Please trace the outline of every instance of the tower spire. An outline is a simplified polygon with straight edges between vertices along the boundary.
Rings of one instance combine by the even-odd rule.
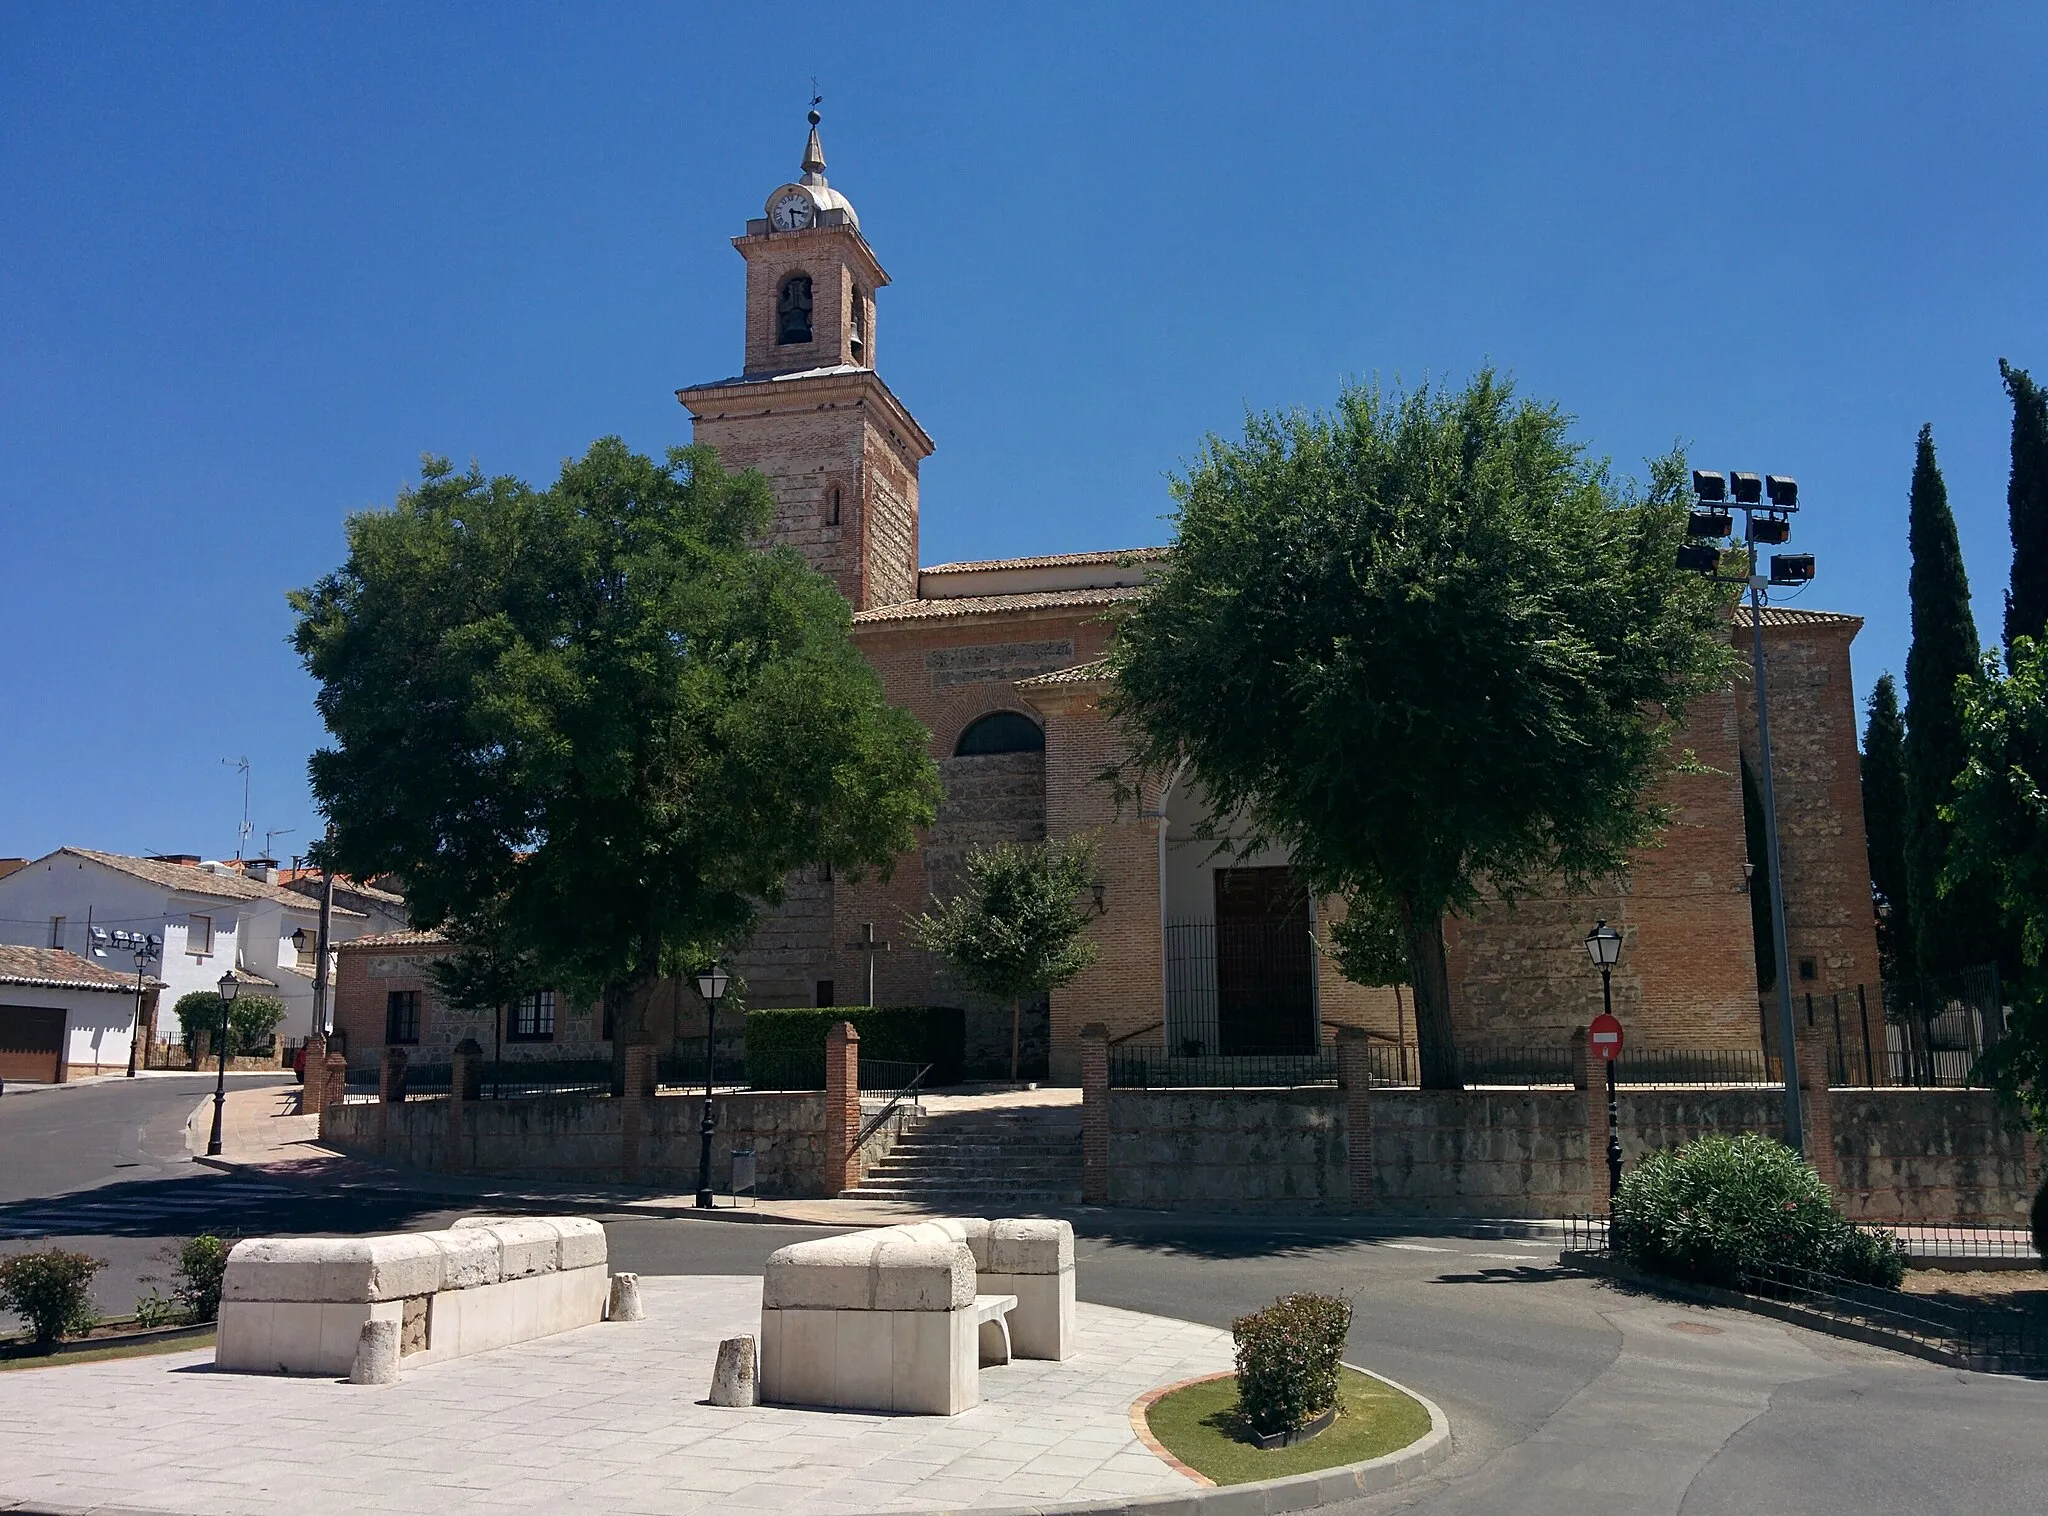
[[[814,80],[814,94],[808,116],[810,129],[801,167],[803,177],[801,182],[812,185],[822,185],[826,183],[824,172],[826,165],[818,129],[821,117],[817,107],[822,103],[823,95],[816,94]]]

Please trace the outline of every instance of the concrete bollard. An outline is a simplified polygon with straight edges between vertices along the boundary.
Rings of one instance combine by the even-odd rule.
[[[719,1346],[710,1394],[710,1404],[723,1407],[752,1407],[758,1403],[757,1357],[755,1337],[739,1336],[723,1340]]]
[[[360,1331],[356,1355],[348,1380],[353,1384],[387,1384],[397,1382],[400,1376],[400,1323],[392,1320],[373,1320],[364,1323]]]
[[[606,1318],[613,1321],[635,1321],[643,1319],[644,1315],[638,1276],[630,1271],[612,1274],[610,1294]]]

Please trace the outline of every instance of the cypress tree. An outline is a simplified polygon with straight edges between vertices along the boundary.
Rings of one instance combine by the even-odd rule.
[[[1957,531],[1935,454],[1930,425],[1919,434],[1909,505],[1911,640],[1907,663],[1905,769],[1907,797],[1905,843],[1908,913],[1913,923],[1916,967],[1920,973],[1938,973],[1982,964],[1998,956],[2000,913],[1988,890],[1968,884],[1939,896],[1936,887],[1947,858],[1950,828],[1936,813],[1952,799],[1954,781],[1968,760],[1954,691],[1958,677],[1977,672],[1981,655]]]
[[[1869,699],[1861,759],[1861,788],[1873,895],[1885,901],[1889,914],[1879,919],[1878,933],[1882,971],[1887,979],[1912,975],[1914,971],[1912,928],[1907,898],[1905,837],[1907,802],[1904,763],[1904,729],[1893,677],[1888,671],[1879,677]]]
[[[2012,641],[2021,634],[2041,640],[2048,631],[2048,396],[2027,372],[2000,359],[2000,371],[2014,410],[2011,443],[2011,470],[2008,489],[2009,520],[2013,551],[2010,584],[2005,601],[2004,642],[2009,658]]]

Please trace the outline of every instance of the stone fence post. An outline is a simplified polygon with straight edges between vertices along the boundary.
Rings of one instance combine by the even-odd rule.
[[[191,1060],[191,1067],[195,1070],[202,1070],[210,1060],[212,1049],[212,1034],[210,1028],[203,1026],[193,1029]]]
[[[1838,1187],[1839,1175],[1833,1136],[1832,1104],[1827,1053],[1830,1041],[1818,1026],[1811,1025],[1795,1011],[1795,1054],[1805,1116],[1807,1159],[1831,1191]]]
[[[321,1080],[319,1095],[320,1136],[324,1142],[329,1134],[329,1114],[340,1109],[345,1102],[346,1080],[346,1057],[342,1053],[329,1051],[324,1058],[324,1076]]]
[[[1357,1214],[1376,1210],[1376,1172],[1373,1147],[1370,1042],[1365,1028],[1344,1025],[1337,1031],[1336,1056],[1339,1087],[1345,1093],[1346,1119],[1346,1159],[1350,1209]]]
[[[376,1134],[377,1153],[384,1157],[388,1149],[391,1105],[404,1102],[406,1069],[408,1057],[403,1047],[390,1046],[385,1049],[379,1068],[379,1095]]]
[[[838,1021],[827,1031],[825,1055],[825,1112],[823,1189],[826,1198],[833,1198],[859,1182],[861,1164],[855,1145],[860,1131],[861,1111],[858,1079],[859,1033],[850,1021]]]
[[[1110,1196],[1109,1171],[1109,1087],[1107,1026],[1099,1022],[1086,1025],[1080,1032],[1080,1061],[1083,1098],[1082,1133],[1083,1201],[1092,1205],[1108,1205]]]
[[[479,1062],[482,1048],[473,1037],[464,1037],[451,1053],[451,1078],[446,1129],[446,1148],[443,1167],[459,1173],[465,1166],[470,1106],[478,1097],[480,1078]]]
[[[318,1115],[324,1108],[323,1092],[327,1041],[323,1033],[316,1030],[306,1041],[302,1063],[303,1077],[299,1097],[299,1111],[301,1115]]]
[[[652,1092],[655,1068],[655,1049],[651,1042],[639,1041],[627,1045],[624,1055],[624,1085],[622,1103],[620,1174],[622,1183],[637,1184],[641,1179],[643,1126],[647,1115],[646,1104]]]

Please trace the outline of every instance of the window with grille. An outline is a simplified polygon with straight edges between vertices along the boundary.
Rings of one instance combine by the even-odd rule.
[[[551,990],[541,990],[520,997],[514,1004],[507,1033],[508,1041],[551,1041],[555,1031],[555,993]]]
[[[386,1044],[415,1044],[419,1041],[420,1021],[420,996],[417,990],[389,991],[387,997]]]

